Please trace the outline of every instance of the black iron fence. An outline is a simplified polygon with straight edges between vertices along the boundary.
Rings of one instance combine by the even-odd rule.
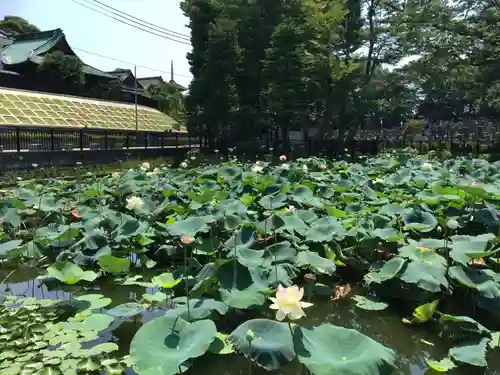
[[[199,146],[199,140],[193,139],[189,135],[181,133],[157,132],[137,131],[139,132],[95,129],[53,128],[41,128],[13,127],[0,127],[0,152],[58,151],[116,150],[131,149],[166,148],[189,148]]]

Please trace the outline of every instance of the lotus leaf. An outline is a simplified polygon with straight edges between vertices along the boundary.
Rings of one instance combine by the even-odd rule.
[[[173,274],[171,273],[164,273],[159,275],[152,278],[151,282],[152,284],[165,289],[171,289],[178,285],[182,280],[182,278],[175,278]]]
[[[64,283],[69,284],[74,284],[82,280],[88,281],[90,282],[95,280],[99,275],[92,271],[86,271],[82,270],[79,266],[70,262],[56,262],[47,268],[48,276],[56,279]]]
[[[145,306],[141,304],[134,302],[128,302],[130,303],[125,303],[117,306],[107,311],[107,314],[117,317],[130,317],[138,314],[142,312],[145,308]]]
[[[121,258],[115,257],[111,255],[104,255],[99,258],[98,263],[102,270],[106,272],[115,274],[128,272],[130,267],[130,263],[129,259],[125,258]]]
[[[449,356],[455,360],[459,362],[466,363],[475,366],[486,367],[487,365],[485,356],[486,354],[486,349],[489,339],[485,337],[476,337],[465,342],[449,350]]]
[[[386,309],[389,305],[387,303],[379,301],[372,297],[365,297],[360,295],[356,295],[351,298],[356,301],[356,307],[366,310],[371,310],[378,311]]]
[[[393,372],[395,361],[395,353],[391,350],[362,334],[354,330],[327,324],[323,324],[317,327],[307,326],[296,326],[293,330],[293,341],[298,360],[302,363],[315,375],[327,375],[335,373],[340,375],[369,374],[389,374]]]
[[[180,368],[184,372],[190,365],[189,360],[203,355],[209,348],[216,337],[217,331],[214,322],[207,320],[201,320],[191,323],[174,316],[163,316],[154,319],[142,326],[134,337],[131,343],[130,353],[134,364],[134,370],[140,375],[173,375],[178,373]]]
[[[245,322],[235,329],[231,334],[229,338],[236,350],[240,352],[260,366],[268,370],[276,370],[296,357],[291,333],[289,327],[286,323],[279,322],[267,319],[253,319]],[[250,329],[253,332],[254,338],[250,343],[247,339],[247,333]]]

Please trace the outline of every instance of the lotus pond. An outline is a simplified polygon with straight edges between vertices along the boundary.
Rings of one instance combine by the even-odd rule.
[[[229,162],[218,165],[195,165],[194,160],[180,164],[185,168],[151,168],[148,164],[123,172],[76,181],[49,179],[44,185],[26,180],[0,196],[0,374],[113,374],[168,375],[176,373],[214,375],[227,374],[340,375],[449,373],[454,374],[498,374],[500,337],[500,162],[463,158],[442,160],[418,156],[409,151],[385,154],[353,163],[315,158],[248,164]]]

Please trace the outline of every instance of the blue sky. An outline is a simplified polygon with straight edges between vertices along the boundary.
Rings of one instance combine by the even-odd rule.
[[[190,46],[165,39],[136,29],[84,7],[70,0],[0,0],[0,17],[7,15],[13,15],[22,17],[43,30],[62,28],[71,47],[85,50],[132,63],[127,64],[92,55],[79,51],[75,51],[84,62],[105,71],[117,68],[128,68],[133,70],[133,64],[145,66],[136,68],[138,77],[162,75],[166,80],[170,79],[170,60],[174,61],[175,80],[179,83],[187,86],[190,81],[189,65],[185,55],[191,50]],[[184,17],[179,6],[181,0],[100,0],[101,2],[146,21],[164,28],[189,35],[190,31],[187,27],[188,19]],[[80,3],[90,5],[84,0],[75,0]],[[145,67],[157,69],[166,73],[144,68]],[[94,7],[100,11],[105,12],[101,9]]]

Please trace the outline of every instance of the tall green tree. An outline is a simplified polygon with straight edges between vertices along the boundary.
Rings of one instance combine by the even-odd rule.
[[[6,15],[0,22],[0,30],[10,35],[17,35],[29,33],[40,32],[40,29],[34,25],[29,23],[28,21],[20,17],[10,15]]]
[[[79,58],[71,55],[67,55],[60,51],[56,51],[45,55],[42,63],[38,66],[39,80],[46,90],[53,92],[77,95],[81,95],[83,93],[85,85],[85,76],[82,70],[83,64]]]

